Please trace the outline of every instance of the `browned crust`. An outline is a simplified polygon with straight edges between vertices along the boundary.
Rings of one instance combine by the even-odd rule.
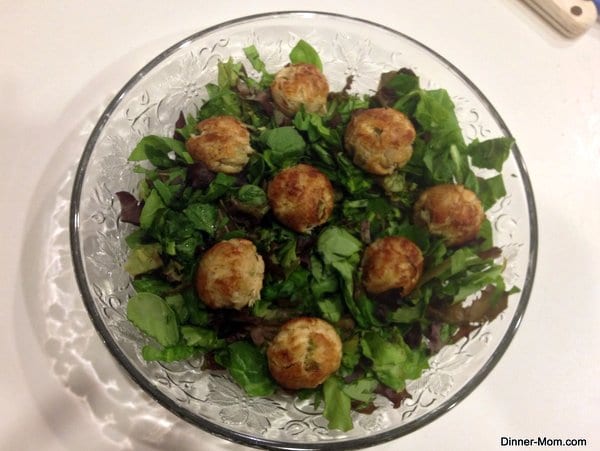
[[[208,306],[212,308],[234,308],[238,309],[251,304],[259,297],[262,284],[264,269],[264,264],[253,243],[245,239],[232,239],[217,243],[203,254],[198,266],[196,274],[196,289],[201,300]]]
[[[288,65],[281,69],[276,75],[271,85],[271,92],[274,102],[281,111],[288,116],[292,116],[300,110],[300,106],[303,105],[306,111],[321,114],[325,114],[329,86],[326,78],[322,72],[314,65],[302,63]]]
[[[374,108],[358,111],[353,114],[344,136],[346,150],[353,158],[355,164],[370,173],[378,175],[387,175],[392,173],[395,169],[403,167],[410,159],[412,155],[412,145],[416,136],[416,132],[410,120],[402,113],[392,108]]]
[[[474,192],[461,185],[447,184],[441,184],[429,188],[422,192],[414,206],[414,223],[427,227],[430,233],[444,237],[446,244],[453,246],[459,246],[475,239],[478,235],[485,216],[481,202]]]
[[[378,239],[367,247],[364,253],[362,262],[363,284],[369,293],[377,294],[393,289],[399,289],[403,296],[407,295],[417,286],[423,271],[424,259],[421,251],[417,245],[407,238],[398,236],[391,236]]]
[[[275,380],[282,386],[289,389],[313,388],[323,383],[329,376],[337,371],[341,363],[342,347],[341,340],[334,327],[325,321],[318,318],[306,317],[301,317],[290,320],[283,325],[267,350],[267,355],[270,372]]]
[[[321,172],[312,166],[304,164],[300,164],[280,171],[268,185],[267,193],[270,205],[277,219],[292,230],[302,233],[307,232],[314,227],[325,223],[330,217],[334,207],[334,193],[330,180]]]
[[[235,117],[229,116],[216,116],[203,120],[197,124],[198,135],[191,137],[186,143],[186,148],[194,161],[201,161],[213,172],[235,173],[240,172],[249,160],[249,155],[254,151],[250,146],[250,135],[245,125]]]

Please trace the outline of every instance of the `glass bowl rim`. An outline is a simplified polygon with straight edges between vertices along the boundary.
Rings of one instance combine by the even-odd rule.
[[[492,115],[505,136],[512,136],[504,120],[479,88],[449,60],[419,41],[397,30],[366,19],[331,12],[304,10],[267,12],[239,17],[205,28],[190,35],[167,48],[146,64],[132,76],[113,98],[100,116],[89,137],[77,167],[71,196],[69,218],[69,232],[71,252],[77,284],[87,311],[102,341],[133,381],[162,406],[179,417],[207,432],[233,442],[254,447],[284,450],[335,450],[341,445],[346,449],[356,449],[373,446],[393,440],[423,427],[450,410],[469,395],[486,377],[505,353],[523,318],[532,290],[537,263],[538,243],[538,225],[536,207],[530,178],[518,145],[514,144],[511,151],[519,170],[522,180],[529,213],[530,245],[527,269],[517,308],[505,333],[494,352],[466,384],[451,397],[444,401],[434,410],[425,414],[412,422],[368,437],[338,441],[299,443],[266,439],[231,430],[201,417],[180,406],[172,399],[158,390],[147,378],[132,365],[113,339],[95,307],[92,294],[87,284],[79,237],[79,219],[81,194],[88,164],[98,138],[112,114],[128,92],[160,63],[183,47],[217,30],[244,23],[280,17],[300,17],[321,16],[362,24],[391,33],[410,42],[436,58],[467,85]]]

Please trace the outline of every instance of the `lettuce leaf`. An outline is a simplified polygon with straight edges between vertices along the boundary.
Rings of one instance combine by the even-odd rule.
[[[196,229],[207,233],[210,235],[214,234],[216,229],[218,217],[217,209],[214,205],[206,203],[194,203],[185,208],[183,212],[185,215],[191,222]]]
[[[142,208],[140,215],[140,227],[143,229],[150,229],[159,211],[163,210],[166,207],[160,195],[156,189],[152,189],[149,195],[146,199]]]
[[[422,370],[428,367],[427,357],[424,352],[410,349],[403,340],[401,335],[397,333],[385,334],[382,332],[374,330],[364,332],[361,341],[361,347],[364,355],[372,361],[374,371],[377,377],[381,382],[397,391],[403,390],[407,379],[417,379],[421,374]]]
[[[375,397],[374,393],[379,383],[374,377],[364,377],[352,382],[345,384],[343,388],[343,392],[352,399],[364,403],[370,403]]]
[[[514,143],[514,139],[509,137],[502,137],[483,141],[475,140],[468,145],[467,152],[471,157],[471,161],[473,165],[482,168],[494,169],[499,172],[501,171],[504,163],[510,154],[510,150]]]
[[[194,162],[187,151],[183,142],[172,138],[154,135],[149,135],[142,138],[134,148],[129,157],[129,161],[137,161],[148,160],[158,168],[172,167],[176,162],[169,156],[172,153],[181,159],[181,161],[188,164]]]
[[[332,269],[338,274],[340,287],[345,304],[354,318],[361,327],[380,324],[374,316],[374,308],[370,300],[365,296],[355,296],[354,279],[357,274],[360,261],[360,252],[363,246],[361,242],[346,230],[337,226],[330,226],[323,230],[319,236],[317,243],[317,250],[321,256],[326,266]]]
[[[158,243],[151,243],[149,244],[140,245],[131,250],[125,263],[124,268],[131,276],[135,276],[146,273],[161,267],[163,264],[161,257],[162,246]]]
[[[331,376],[323,383],[323,394],[325,406],[323,415],[328,421],[328,427],[331,429],[337,429],[343,431],[351,430],[353,426],[351,415],[351,399],[343,390],[344,385],[339,377]]]
[[[185,345],[177,345],[158,348],[152,345],[147,345],[142,348],[142,357],[147,361],[152,361],[171,362],[185,360],[191,358],[200,351],[196,348]]]
[[[288,126],[264,130],[259,139],[268,147],[263,153],[266,162],[272,166],[279,168],[286,166],[290,166],[298,162],[305,152],[306,146],[305,142],[303,138],[294,127]]]
[[[298,42],[291,51],[289,55],[290,61],[294,64],[300,63],[304,63],[311,64],[315,66],[321,71],[323,70],[323,66],[319,55],[315,49],[307,42],[301,39]]]
[[[216,331],[217,330],[194,326],[185,325],[180,327],[180,330],[182,337],[188,346],[198,347],[207,350],[211,350],[223,348],[225,345],[225,341],[217,337]]]
[[[177,344],[179,340],[179,328],[175,314],[163,298],[151,293],[146,293],[142,292],[135,295],[130,298],[127,305],[127,318],[144,333],[155,339],[163,346],[172,346]]]
[[[243,341],[239,341],[230,344],[225,350],[216,354],[217,362],[226,368],[234,379],[245,391],[249,396],[267,396],[273,394],[276,388],[275,382],[271,379],[268,368],[266,357],[259,349],[250,343]]]
[[[421,90],[414,116],[423,129],[427,130],[429,137],[428,145],[437,149],[448,149],[452,144],[461,147],[465,147],[465,143],[459,123],[455,113],[455,109],[454,104],[446,90],[442,89],[434,90]]]
[[[274,78],[274,75],[269,73],[266,69],[265,63],[261,58],[258,51],[254,45],[252,45],[243,49],[246,57],[249,61],[254,69],[260,73],[261,75],[260,85],[265,88],[269,87],[271,83]]]

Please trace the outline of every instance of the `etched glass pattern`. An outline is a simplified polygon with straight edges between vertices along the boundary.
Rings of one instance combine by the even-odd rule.
[[[529,296],[535,265],[537,238],[535,211],[529,180],[516,145],[503,173],[508,195],[486,213],[494,226],[495,241],[504,251],[507,283],[521,287],[521,292],[510,297],[508,309],[498,318],[431,358],[430,367],[420,379],[408,382],[407,389],[411,395],[397,410],[385,399],[377,399],[378,409],[370,415],[354,413],[354,429],[348,432],[328,431],[326,419],[307,402],[282,394],[267,398],[250,398],[225,375],[201,371],[201,359],[169,364],[144,362],[139,351],[147,341],[125,318],[126,301],[132,290],[128,275],[121,269],[128,253],[124,238],[133,229],[119,221],[119,206],[114,193],[123,190],[135,191],[137,179],[127,158],[132,148],[141,137],[148,134],[170,135],[180,111],[190,113],[206,99],[205,84],[215,81],[217,61],[231,58],[243,60],[243,48],[253,43],[267,63],[267,70],[275,71],[288,62],[289,51],[300,38],[310,42],[320,53],[332,90],[342,89],[348,76],[353,76],[352,91],[362,93],[374,92],[381,72],[407,67],[417,71],[426,87],[445,87],[453,97],[461,125],[468,140],[510,135],[508,130],[494,109],[475,87],[451,64],[422,45],[397,32],[356,19],[318,13],[280,13],[245,18],[196,34],[167,50],[137,74],[114,99],[100,119],[86,147],[76,178],[71,211],[71,237],[73,257],[84,301],[94,323],[110,350],[136,381],[163,405],[189,421],[215,434],[249,445],[298,449],[365,447],[403,435],[431,421],[461,400],[483,379],[505,350],[520,321]]]

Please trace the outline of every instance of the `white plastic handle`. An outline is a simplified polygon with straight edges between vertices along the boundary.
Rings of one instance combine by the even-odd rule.
[[[539,13],[558,30],[568,37],[576,37],[582,34],[590,28],[597,21],[597,11],[594,2],[590,0],[523,0]]]

